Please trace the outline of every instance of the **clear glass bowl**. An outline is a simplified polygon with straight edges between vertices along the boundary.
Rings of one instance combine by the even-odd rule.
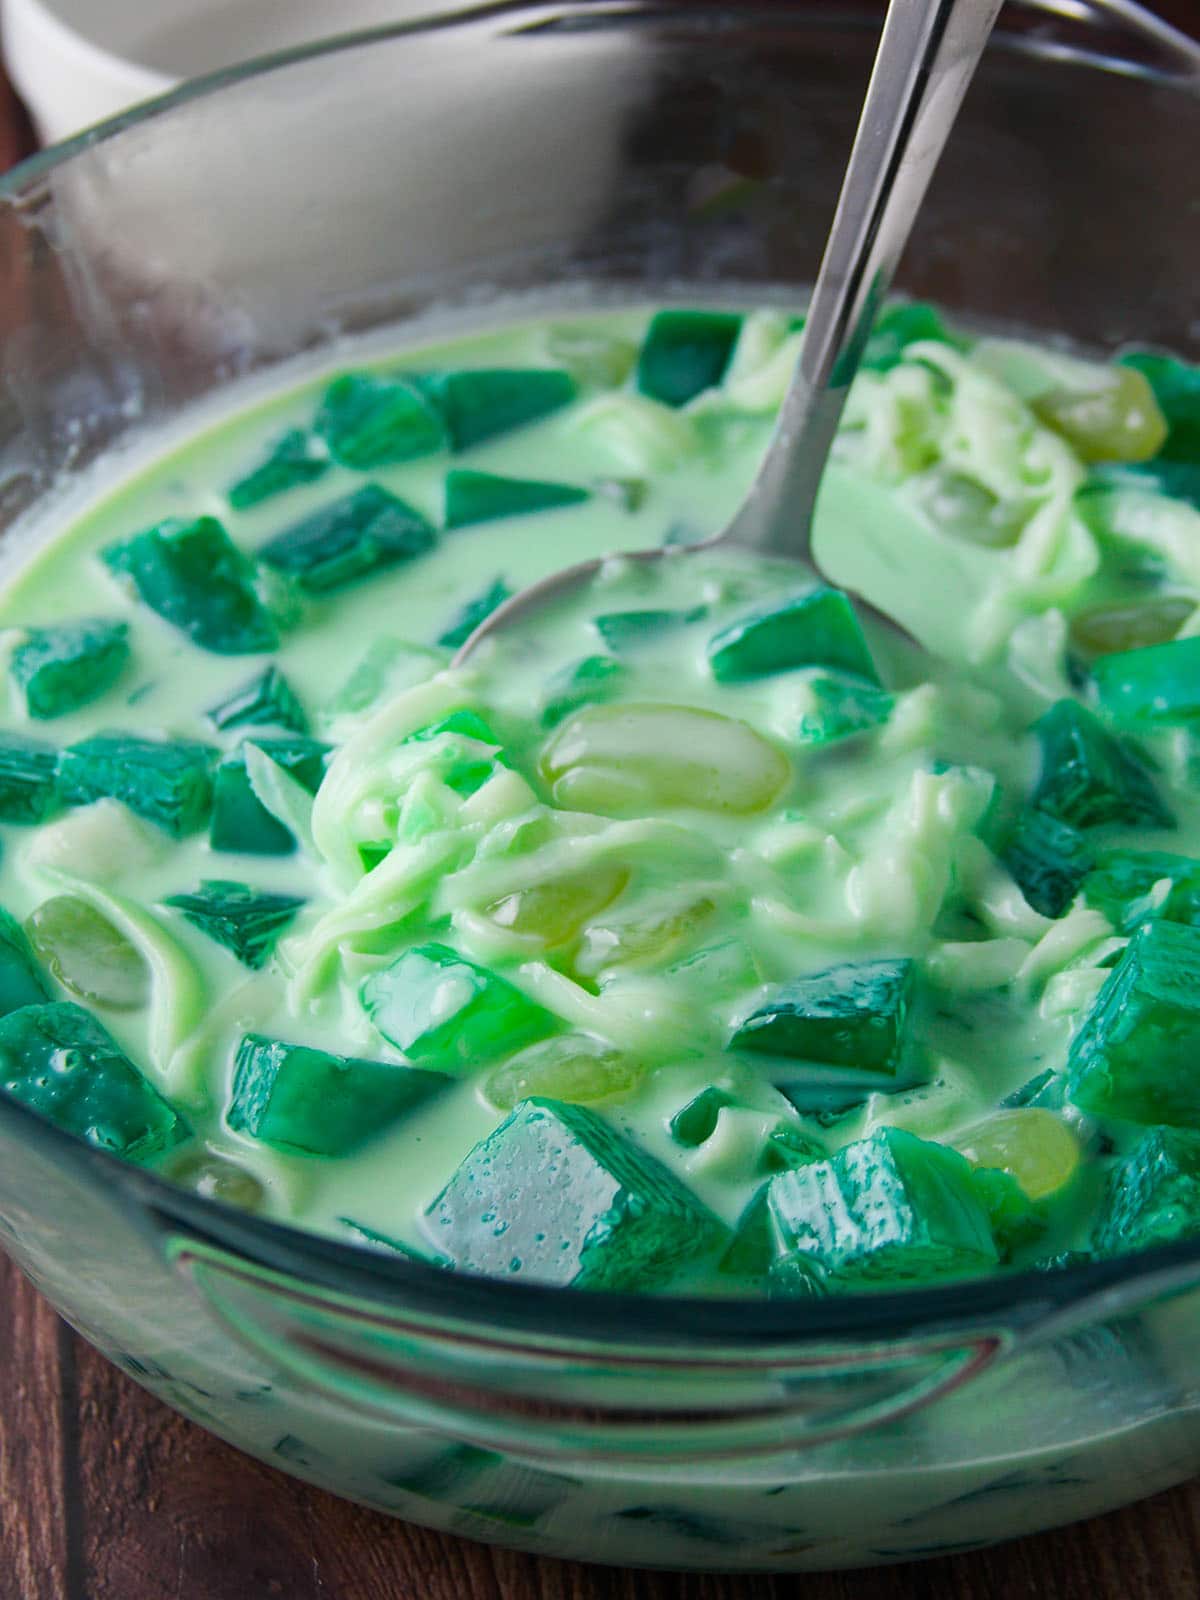
[[[959,1549],[1089,1515],[1169,1485],[1200,1467],[1200,1243],[1065,1271],[812,1304],[624,1298],[448,1275],[233,1212],[100,1155],[0,1096],[0,1236],[31,1277],[84,1335],[165,1400],[230,1441],[332,1490],[409,1519],[561,1556],[643,1565],[780,1569],[862,1564]],[[870,59],[879,15],[807,6],[582,2],[495,8],[335,43],[213,78],[30,162],[1,187],[0,517],[10,546],[97,455],[183,416],[190,402],[342,335],[522,294],[651,296],[811,282]],[[1193,155],[1200,146],[1200,51],[1125,1],[1040,0],[1007,13],[970,97],[903,272],[903,288],[976,316],[1106,347],[1136,337],[1200,358],[1200,220]]]

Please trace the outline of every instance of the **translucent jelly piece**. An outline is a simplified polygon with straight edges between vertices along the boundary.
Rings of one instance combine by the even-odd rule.
[[[1164,354],[1146,350],[1136,350],[1123,353],[1119,363],[1138,372],[1150,383],[1158,406],[1168,425],[1168,435],[1160,453],[1164,460],[1192,465],[1200,461],[1200,368]]]
[[[390,636],[380,636],[373,640],[346,680],[328,703],[327,710],[331,715],[350,714],[373,708],[386,697],[427,681],[445,664],[445,655],[431,647],[415,645]]]
[[[254,971],[263,967],[273,951],[279,937],[305,903],[302,897],[253,888],[243,883],[226,880],[204,880],[195,891],[168,896],[162,903],[180,911],[186,919],[215,942],[227,949],[244,965]]]
[[[1197,608],[1196,600],[1185,596],[1161,595],[1139,600],[1096,607],[1076,614],[1070,619],[1069,634],[1072,644],[1088,657],[1101,656],[1127,651],[1136,651],[1173,640],[1180,629]]]
[[[733,1238],[720,1258],[717,1269],[721,1274],[754,1279],[765,1277],[773,1262],[777,1247],[768,1199],[769,1183],[763,1183],[745,1207],[734,1228]]]
[[[502,476],[491,473],[459,469],[448,472],[445,483],[445,528],[454,529],[483,522],[562,508],[582,503],[591,498],[589,490],[570,484]]]
[[[878,685],[878,676],[852,603],[843,591],[820,585],[777,604],[766,605],[732,622],[713,637],[708,646],[709,667],[719,682],[736,682],[809,666],[832,668]]]
[[[135,1068],[100,1023],[83,1008],[69,1001],[29,1005],[0,1019],[0,1086],[22,1103],[95,1146],[131,1160],[142,1161],[166,1151],[189,1135],[186,1123]]]
[[[832,1160],[807,1164],[770,1180],[768,1206],[782,1249],[822,1280],[851,1284],[864,1281],[915,1282],[985,1271],[999,1259],[987,1213],[976,1192],[971,1165],[955,1151],[896,1128],[886,1128],[841,1150]]]
[[[303,707],[288,681],[276,666],[272,665],[206,713],[208,720],[219,730],[245,726],[267,726],[280,728],[303,735],[309,732],[308,719]]]
[[[1143,925],[1133,936],[1072,1041],[1068,1065],[1068,1097],[1076,1106],[1093,1114],[1147,1124],[1194,1125],[1200,1122],[1200,928],[1156,919]]]
[[[879,372],[887,372],[903,360],[908,346],[919,341],[930,340],[962,348],[962,342],[952,335],[934,306],[919,302],[891,306],[884,311],[877,321],[863,353],[861,366]]]
[[[296,581],[302,589],[312,593],[329,593],[381,570],[423,555],[434,545],[436,535],[432,526],[417,510],[379,485],[371,484],[324,507],[268,541],[258,551],[261,560]]]
[[[1168,424],[1158,405],[1153,388],[1142,373],[1129,366],[1115,366],[1107,370],[1105,383],[1089,390],[1052,389],[1033,398],[1030,405],[1041,422],[1062,436],[1084,462],[1142,462],[1156,456],[1168,438]]]
[[[733,1096],[716,1086],[708,1086],[671,1117],[669,1125],[670,1133],[675,1142],[687,1148],[697,1148],[710,1138],[715,1130],[721,1110],[736,1103]]]
[[[639,391],[655,401],[679,408],[707,389],[720,384],[728,366],[744,319],[740,314],[713,311],[665,310],[654,315],[639,353],[636,380]]]
[[[42,1003],[52,998],[50,987],[39,967],[24,931],[16,920],[6,911],[0,908],[0,1015],[6,1015],[24,1006]]]
[[[60,797],[69,805],[86,805],[103,798],[113,798],[176,838],[183,838],[201,828],[209,815],[213,793],[212,764],[216,752],[195,741],[173,743],[119,733],[100,733],[63,751],[58,778]]]
[[[0,732],[0,821],[27,824],[43,821],[58,803],[58,774],[61,757],[56,748],[14,733]]]
[[[1150,1129],[1110,1172],[1104,1197],[1092,1231],[1092,1247],[1101,1256],[1112,1256],[1194,1237],[1200,1230],[1200,1132],[1167,1127]]]
[[[592,655],[568,664],[552,675],[545,685],[541,713],[542,725],[548,728],[555,727],[569,715],[588,704],[598,703],[618,693],[628,668],[610,656]]]
[[[337,1056],[321,1050],[248,1033],[238,1048],[227,1120],[233,1131],[246,1133],[264,1143],[318,1155],[339,1156],[352,1151],[411,1111],[450,1082],[444,1075],[384,1061]]]
[[[289,854],[297,848],[294,834],[261,803],[249,778],[244,744],[236,754],[225,758],[217,769],[214,784],[210,844],[213,849],[258,854]],[[255,738],[250,742],[286,771],[311,794],[319,788],[330,746],[296,735],[290,738]]]
[[[547,341],[547,353],[572,374],[579,383],[601,388],[612,388],[622,385],[633,370],[638,354],[636,344],[595,329],[564,326],[551,329]]]
[[[496,761],[503,759],[499,753],[501,742],[484,718],[470,708],[463,708],[406,736],[404,743],[430,741],[444,734],[458,734],[476,743],[492,747],[497,753],[493,756],[476,752],[460,741],[447,764],[441,768],[439,775],[450,788],[465,797],[473,793],[494,773]]]
[[[895,1076],[904,1050],[906,1026],[915,983],[915,963],[908,959],[886,959],[840,964],[778,986],[767,1000],[737,1026],[727,1048]]]
[[[241,511],[249,509],[288,490],[315,482],[327,472],[331,464],[329,454],[308,434],[300,429],[290,429],[277,439],[259,464],[232,484],[227,491],[226,498],[233,509]]]
[[[1174,827],[1174,817],[1159,796],[1145,765],[1126,742],[1110,733],[1078,702],[1067,699],[1056,702],[1033,727],[1041,749],[1041,771],[1030,804],[1079,829],[1110,823]]]
[[[513,592],[501,577],[497,577],[480,593],[466,602],[451,619],[437,639],[437,644],[450,649],[458,649],[484,621],[509,598]]]
[[[1019,814],[1012,831],[1000,852],[1000,858],[1020,888],[1028,904],[1043,916],[1058,918],[1071,906],[1093,862],[1093,852],[1084,835],[1071,826],[1046,812],[1026,806]]]
[[[276,626],[254,588],[255,564],[233,544],[221,523],[210,516],[188,520],[172,517],[124,542],[108,546],[101,554],[112,572],[132,585],[141,601],[203,649],[222,654],[242,654],[273,650],[279,642]]]
[[[1101,657],[1093,665],[1092,672],[1101,707],[1113,721],[1127,728],[1144,730],[1188,724],[1200,717],[1200,637],[1190,637]]]
[[[664,1167],[614,1131],[593,1110],[548,1099],[526,1100],[486,1139],[468,1155],[426,1214],[427,1231],[436,1248],[466,1270],[588,1288],[650,1290],[670,1280],[689,1262],[718,1248],[728,1230]]]
[[[888,721],[894,706],[894,697],[874,685],[845,674],[814,673],[808,677],[804,686],[808,705],[798,724],[797,739],[801,744],[822,747],[876,729]]]
[[[500,976],[439,943],[430,943],[412,948],[365,980],[361,989],[361,1003],[379,1032],[418,1066],[460,1074],[557,1031],[558,1020]]]
[[[786,1123],[781,1122],[769,1135],[763,1149],[760,1164],[761,1170],[768,1173],[776,1173],[795,1169],[812,1161],[825,1159],[827,1152],[819,1142]]]
[[[152,976],[144,955],[96,908],[78,896],[61,893],[42,902],[27,919],[27,927],[36,950],[58,981],[80,998],[124,1011],[143,1008],[150,999]]]
[[[618,865],[598,864],[589,868],[544,881],[506,896],[487,907],[485,914],[497,925],[535,942],[544,949],[558,949],[577,936],[582,926],[617,899],[629,882],[629,870]]]
[[[337,377],[326,389],[314,422],[315,431],[324,439],[332,456],[343,465],[357,471],[418,458],[446,448],[446,429],[438,411],[416,385],[406,380],[352,372]]]
[[[592,625],[607,648],[616,655],[624,654],[658,640],[664,632],[680,628],[703,618],[707,608],[703,605],[683,610],[650,609],[625,611],[600,615],[592,618]]]
[[[592,1105],[612,1103],[626,1098],[643,1082],[647,1069],[632,1057],[611,1047],[604,1041],[584,1034],[568,1034],[544,1040],[524,1049],[493,1071],[486,1080],[484,1091],[489,1101],[499,1109],[510,1110],[529,1097],[546,1097],[563,1103]]]
[[[566,809],[592,811],[607,815],[639,815],[663,805],[747,816],[767,808],[787,783],[792,771],[785,756],[747,724],[708,710],[654,703],[625,703],[587,706],[562,725],[545,748],[539,765],[556,804]]]
[[[1114,848],[1099,854],[1095,866],[1084,881],[1083,891],[1088,904],[1099,910],[1117,927],[1126,932],[1140,924],[1151,910],[1161,916],[1168,900],[1175,898],[1173,921],[1200,921],[1200,891],[1200,859],[1167,852]],[[1151,899],[1158,885],[1165,882],[1170,886],[1167,895],[1152,905]]]
[[[550,415],[572,402],[578,393],[574,379],[563,369],[473,369],[412,375],[412,381],[441,414],[450,439],[451,449],[457,452]]]
[[[169,1167],[168,1175],[171,1180],[201,1196],[249,1212],[261,1211],[266,1203],[266,1191],[260,1181],[248,1170],[205,1149],[193,1149],[186,1152]]]
[[[94,618],[47,627],[28,629],[12,653],[10,671],[23,696],[27,714],[32,718],[49,719],[74,710],[98,698],[114,683],[130,658],[127,623]]]
[[[975,1167],[972,1175],[975,1194],[986,1212],[993,1237],[1002,1259],[1008,1261],[1016,1251],[1034,1242],[1046,1230],[1046,1207],[1029,1196],[1011,1173],[996,1167]]]
[[[1082,1154],[1078,1138],[1066,1122],[1050,1110],[1027,1106],[995,1112],[954,1138],[953,1145],[977,1167],[1002,1169],[1014,1178],[1031,1201],[1047,1199],[1067,1186],[1079,1170]]]
[[[669,891],[653,896],[639,897],[605,917],[597,917],[588,928],[571,962],[576,973],[590,978],[610,968],[659,965],[677,953],[705,927],[716,913],[716,904],[706,896]]]
[[[850,1088],[830,1084],[825,1078],[803,1073],[799,1075],[773,1079],[774,1085],[801,1115],[811,1118],[822,1126],[831,1126],[845,1116],[863,1106],[872,1091],[868,1087]]]

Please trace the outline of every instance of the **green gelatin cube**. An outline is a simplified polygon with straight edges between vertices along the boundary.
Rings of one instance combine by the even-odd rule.
[[[1122,931],[1130,931],[1151,915],[1184,922],[1200,922],[1200,860],[1175,853],[1114,848],[1099,855],[1095,867],[1084,880],[1083,890],[1086,901]],[[1158,887],[1164,883],[1168,886],[1165,895]]]
[[[1092,1235],[1092,1247],[1099,1256],[1111,1256],[1173,1243],[1200,1233],[1200,1133],[1190,1129],[1159,1127],[1148,1130],[1122,1161],[1112,1168]]]
[[[1146,923],[1133,935],[1072,1042],[1068,1064],[1067,1096],[1074,1105],[1093,1114],[1146,1124],[1193,1125],[1200,1123],[1200,928],[1156,919]]]
[[[441,414],[417,385],[403,378],[385,378],[366,373],[346,373],[335,379],[325,391],[314,423],[315,431],[326,443],[332,456],[343,466],[360,471],[419,458],[443,450],[448,442]]]
[[[827,1152],[821,1144],[786,1123],[781,1123],[770,1134],[764,1146],[760,1163],[761,1170],[768,1173],[776,1173],[795,1169],[812,1161],[825,1159]]]
[[[707,614],[707,608],[703,605],[685,610],[649,609],[603,614],[592,618],[592,625],[608,649],[619,656],[659,640],[665,631],[672,631],[701,620]]]
[[[340,1156],[351,1152],[416,1108],[450,1082],[444,1075],[390,1062],[338,1056],[317,1049],[249,1033],[242,1040],[235,1059],[233,1087],[226,1118],[230,1127],[264,1143],[316,1155]]]
[[[418,511],[379,485],[370,484],[329,504],[268,541],[258,552],[262,561],[295,581],[304,590],[317,595],[335,591],[368,575],[425,554],[435,543],[434,528]]]
[[[58,778],[61,756],[56,748],[17,734],[0,732],[0,821],[27,824],[43,821],[58,803]]]
[[[787,1077],[775,1081],[775,1086],[801,1115],[811,1118],[822,1126],[831,1126],[845,1116],[863,1106],[872,1091],[865,1086],[849,1090],[809,1075],[802,1075],[795,1078]]]
[[[205,880],[195,891],[167,897],[163,903],[180,911],[191,924],[234,955],[239,962],[254,971],[263,967],[273,951],[279,937],[306,901],[301,897],[257,889],[240,882],[225,880]]]
[[[644,395],[669,406],[680,407],[723,380],[744,320],[739,314],[711,311],[665,310],[657,313],[652,319],[639,355],[636,376],[637,389]]]
[[[452,649],[458,649],[481,624],[511,596],[513,592],[499,576],[482,592],[464,604],[437,638],[437,644]]]
[[[426,742],[443,735],[458,735],[462,737],[448,747],[448,762],[439,774],[448,787],[465,797],[476,792],[492,775],[497,761],[504,761],[499,752],[501,742],[484,718],[470,708],[463,708],[419,729],[407,736],[403,743]],[[483,757],[463,743],[464,739],[493,748],[498,754]]]
[[[219,730],[247,726],[267,726],[281,728],[303,736],[309,732],[309,722],[303,707],[291,686],[277,667],[271,666],[207,712],[207,719]]]
[[[799,722],[797,737],[801,744],[820,748],[876,729],[889,721],[894,705],[893,697],[873,684],[845,674],[814,673],[808,678],[805,687],[810,704]]]
[[[1028,904],[1043,916],[1057,919],[1071,906],[1092,866],[1093,852],[1084,835],[1075,828],[1044,811],[1026,807],[1019,813],[1012,831],[1000,854],[1001,860],[1021,890]]]
[[[987,1209],[977,1193],[972,1166],[958,1152],[896,1128],[887,1128],[843,1148],[833,1159],[808,1164],[774,1178],[768,1188],[768,1205],[782,1253],[821,1281],[849,1285],[873,1282],[913,1283],[989,1270],[999,1259]]]
[[[1194,636],[1100,657],[1091,668],[1100,706],[1113,721],[1124,727],[1146,730],[1188,724],[1200,717],[1200,637]]]
[[[130,657],[127,623],[102,619],[87,619],[43,628],[30,628],[12,653],[10,671],[23,696],[27,714],[32,718],[49,719],[77,709],[104,694],[121,674]]]
[[[987,1214],[993,1237],[1002,1260],[1009,1261],[1015,1252],[1028,1246],[1044,1232],[1046,1224],[1045,1208],[1030,1199],[1014,1176],[1007,1171],[996,1168],[977,1167],[972,1170],[972,1179],[975,1193]]]
[[[51,988],[37,961],[23,927],[6,911],[0,908],[0,1016],[5,1016],[26,1006],[44,1003],[51,998]]]
[[[733,1097],[718,1087],[710,1086],[697,1095],[672,1117],[669,1124],[670,1133],[675,1142],[686,1148],[697,1148],[708,1140],[715,1131],[721,1110],[736,1103]]]
[[[1160,461],[1181,464],[1194,470],[1200,465],[1200,368],[1167,355],[1147,350],[1132,350],[1121,355],[1120,364],[1138,370],[1148,381],[1168,426],[1168,437],[1159,454]]]
[[[756,1279],[765,1277],[774,1262],[778,1247],[768,1199],[769,1183],[763,1183],[744,1209],[735,1226],[732,1239],[720,1259],[717,1270],[724,1275]]]
[[[142,602],[204,649],[221,654],[243,654],[274,650],[279,642],[275,623],[255,590],[255,564],[233,544],[221,523],[211,516],[189,520],[172,517],[124,542],[107,547],[102,557],[114,574],[132,584]]]
[[[835,669],[876,685],[880,682],[858,619],[848,595],[829,586],[818,586],[776,605],[763,606],[729,624],[712,638],[707,649],[710,668],[718,682],[736,682],[812,666]]]
[[[473,369],[412,375],[412,382],[441,415],[453,451],[460,452],[486,440],[531,423],[560,410],[574,400],[578,391],[575,381],[565,369]]]
[[[445,528],[454,529],[483,522],[577,505],[590,498],[589,490],[569,484],[507,477],[490,473],[458,469],[447,474],[445,485]]]
[[[279,438],[261,463],[230,486],[226,497],[234,510],[246,510],[292,489],[314,483],[327,472],[331,464],[329,455],[309,434],[299,429],[290,429]]]
[[[212,765],[215,753],[209,746],[194,742],[168,742],[119,733],[100,733],[63,751],[58,779],[61,797],[67,805],[86,805],[103,798],[115,799],[177,839],[201,829],[208,817],[213,797]]]
[[[254,854],[291,854],[296,848],[295,836],[258,799],[249,776],[243,747],[236,754],[225,758],[217,769],[214,782],[210,843],[213,849]],[[290,738],[255,738],[250,741],[310,793],[315,793],[322,779],[330,746],[311,739],[296,735]]]
[[[778,986],[768,998],[736,1028],[727,1048],[800,1060],[894,1077],[900,1064],[915,981],[915,963],[908,959],[884,959],[841,964]]]
[[[558,1020],[497,974],[469,960],[443,944],[431,943],[409,949],[393,962],[370,976],[361,987],[361,1002],[378,1031],[417,1066],[459,1074],[502,1055],[509,1055],[558,1029]]]
[[[1200,510],[1200,457],[1194,460],[1166,460],[1161,454],[1149,461],[1136,463],[1104,464],[1093,467],[1088,486],[1107,488],[1129,488],[1158,494],[1185,502]]]
[[[1077,828],[1114,824],[1173,828],[1175,819],[1158,794],[1147,767],[1127,742],[1110,733],[1080,703],[1066,698],[1055,703],[1033,727],[1041,752],[1041,772],[1030,805]]]
[[[927,304],[915,302],[891,306],[880,316],[865,346],[860,366],[878,372],[887,372],[903,361],[908,346],[917,342],[930,340],[963,349],[963,343],[951,333],[935,308]]]
[[[544,727],[554,727],[585,705],[602,702],[617,694],[629,669],[611,656],[593,655],[568,664],[554,673],[546,683],[541,711],[541,722]]]
[[[142,1161],[164,1153],[189,1135],[187,1125],[133,1065],[100,1023],[83,1008],[69,1001],[28,1005],[0,1019],[0,1087],[24,1104],[94,1146],[131,1160]]]
[[[664,1284],[692,1259],[718,1249],[728,1231],[670,1171],[612,1129],[601,1116],[585,1107],[535,1097],[523,1102],[468,1155],[426,1213],[426,1229],[436,1249],[462,1269],[565,1285],[608,1290],[648,1290]]]

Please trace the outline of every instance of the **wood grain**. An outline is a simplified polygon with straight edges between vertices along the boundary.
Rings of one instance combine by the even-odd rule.
[[[1192,1484],[1104,1518],[976,1555],[869,1573],[740,1578],[611,1570],[542,1560],[480,1546],[379,1517],[326,1495],[240,1454],[169,1411],[69,1332],[11,1264],[0,1255],[0,1600],[651,1600],[934,1600],[1191,1600],[1200,1593],[1200,1484]],[[29,126],[0,71],[0,171],[29,149]],[[1162,14],[1200,33],[1200,0],[1159,0]]]

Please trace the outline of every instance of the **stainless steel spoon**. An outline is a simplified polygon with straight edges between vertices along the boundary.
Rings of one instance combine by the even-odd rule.
[[[812,548],[814,511],[820,483],[849,390],[874,320],[885,298],[929,184],[1003,0],[891,0],[834,219],[810,303],[798,363],[760,470],[732,521],[719,533],[698,544],[642,550],[622,558],[643,561],[674,560],[721,545],[804,562],[820,573]],[[484,641],[596,573],[603,561],[591,560],[568,567],[520,591],[491,613],[464,642],[453,660],[462,664]]]

